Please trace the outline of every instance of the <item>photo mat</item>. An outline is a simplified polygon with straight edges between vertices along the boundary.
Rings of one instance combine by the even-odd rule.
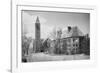
[[[67,69],[72,68],[72,69],[76,68],[80,68],[93,67],[96,62],[96,45],[94,45],[96,37],[92,35],[95,34],[96,34],[95,28],[97,27],[93,24],[95,24],[96,18],[95,9],[91,7],[71,6],[67,6],[66,4],[63,8],[63,6],[60,7],[59,5],[49,5],[45,6],[40,4],[41,5],[31,5],[26,3],[24,6],[24,4],[20,5],[13,6],[13,10],[12,29],[13,27],[12,35],[13,39],[12,46],[13,50],[12,48],[12,72],[19,72],[41,71],[60,69]],[[86,43],[87,39],[90,44],[86,47],[91,47],[87,50],[86,48],[84,48],[84,46]],[[82,42],[81,43],[81,39],[82,41],[84,37],[85,40]],[[85,42],[85,44],[83,45],[80,46],[80,44],[84,43]],[[78,47],[81,47],[85,49],[84,50],[83,50]],[[16,47],[15,45],[16,43]]]

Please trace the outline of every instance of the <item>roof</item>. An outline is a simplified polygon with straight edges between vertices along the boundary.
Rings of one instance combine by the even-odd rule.
[[[72,30],[68,31],[68,28],[65,28],[61,29],[61,39],[67,38],[70,37],[68,38],[77,37],[85,36],[84,35],[81,31],[76,25],[75,27],[71,27],[71,29]],[[51,37],[52,35],[49,37],[51,40],[55,40],[57,38],[56,35],[57,31],[60,31],[58,30],[56,31],[54,31],[56,32],[52,34],[55,35],[56,38],[53,38]]]
[[[80,31],[78,27],[74,26],[76,27],[72,27],[70,33],[68,30],[64,30],[62,36],[62,38],[73,37],[75,37],[84,36],[82,32]]]

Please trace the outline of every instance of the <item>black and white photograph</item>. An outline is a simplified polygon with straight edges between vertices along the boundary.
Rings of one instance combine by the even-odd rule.
[[[74,12],[69,12],[51,11],[33,10],[21,10],[21,53],[22,63],[37,62],[60,61],[64,61],[81,60],[89,60],[90,58],[90,13]]]

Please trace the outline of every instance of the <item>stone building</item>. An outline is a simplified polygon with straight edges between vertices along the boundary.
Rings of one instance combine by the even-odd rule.
[[[60,54],[70,54],[68,55],[73,54],[77,54],[81,53],[81,49],[82,45],[81,47],[82,44],[81,44],[84,38],[84,34],[76,27],[71,27],[69,26],[67,31],[65,32],[60,32],[62,31],[59,32],[60,36],[60,38],[53,40],[52,39],[51,46],[53,48],[50,48],[50,51],[53,51],[53,53]],[[64,34],[65,33],[67,34]],[[58,37],[59,37],[59,36],[58,35]]]
[[[64,44],[66,44],[66,54],[79,54],[81,50],[81,43],[84,37],[83,33],[76,27],[68,27],[68,33],[67,34],[68,36],[64,38],[62,38]]]

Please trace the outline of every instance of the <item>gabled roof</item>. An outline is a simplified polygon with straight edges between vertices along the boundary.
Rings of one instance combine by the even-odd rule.
[[[71,30],[72,31],[65,30],[63,31],[62,38],[73,37],[83,36],[83,33],[77,28],[79,27],[74,26],[76,27],[72,27]]]
[[[77,28],[79,27],[73,27],[70,33],[71,33],[71,37],[76,36],[83,36],[83,33]]]

